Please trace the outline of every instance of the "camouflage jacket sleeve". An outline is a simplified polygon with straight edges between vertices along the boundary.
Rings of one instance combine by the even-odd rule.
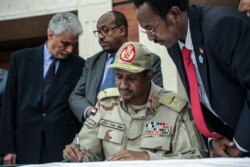
[[[162,159],[179,159],[196,158],[200,158],[207,157],[208,153],[207,149],[203,140],[201,136],[197,130],[193,122],[190,118],[190,108],[187,101],[178,97],[174,96],[164,96],[164,94],[160,100],[160,103],[173,110],[177,116],[175,124],[175,127],[173,127],[173,132],[170,141],[169,140],[170,146],[170,150],[165,152],[162,157],[154,153],[150,152],[148,152],[149,155],[151,160]],[[171,97],[171,103],[168,99],[168,97]]]
[[[89,162],[90,161],[99,161],[104,160],[104,158],[102,140],[98,135],[99,133],[100,135],[100,122],[102,117],[105,113],[106,112],[101,110],[101,100],[112,97],[120,96],[118,90],[114,88],[110,88],[109,90],[105,89],[107,90],[101,91],[98,95],[98,101],[96,105],[97,111],[91,114],[89,118],[87,118],[79,134],[80,141],[80,145],[81,145],[83,150],[86,152],[86,156],[84,157],[83,161]]]
[[[97,138],[99,128],[100,116],[101,115],[99,111],[98,111],[92,115],[85,121],[83,126],[80,132],[79,131],[80,144],[82,149],[86,152],[86,156],[84,157],[83,161],[89,162],[90,161],[100,161],[104,159],[104,156],[102,152],[102,145],[101,140]]]

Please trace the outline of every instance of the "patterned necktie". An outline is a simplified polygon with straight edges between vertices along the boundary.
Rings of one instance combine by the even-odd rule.
[[[216,138],[222,137],[218,134],[214,134],[207,128],[203,115],[200,102],[199,90],[197,81],[195,69],[191,59],[191,50],[190,50],[185,47],[183,47],[182,52],[182,54],[184,62],[185,70],[187,75],[189,86],[191,106],[192,113],[196,126],[201,133],[202,134],[207,137]]]
[[[111,68],[105,67],[109,69],[108,70],[104,81],[100,89],[100,91],[101,91],[108,88],[116,87],[115,82],[115,69],[113,68]],[[113,63],[115,58],[115,54],[113,54],[109,56],[109,61],[110,63],[108,64],[112,64]]]
[[[55,65],[56,59],[51,57],[52,61],[50,65],[46,75],[43,81],[43,106],[45,106],[45,103],[47,99],[48,91],[52,84],[54,80],[55,76]]]

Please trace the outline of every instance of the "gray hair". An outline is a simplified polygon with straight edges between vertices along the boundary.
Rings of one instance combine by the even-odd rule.
[[[49,22],[48,27],[48,31],[52,31],[54,32],[56,36],[60,35],[65,32],[67,32],[75,36],[78,36],[82,34],[83,32],[82,26],[79,20],[76,15],[73,14],[68,12],[61,12],[63,13],[59,13],[53,16]]]

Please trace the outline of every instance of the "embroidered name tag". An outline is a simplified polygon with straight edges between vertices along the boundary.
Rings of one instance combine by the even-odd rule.
[[[118,123],[103,119],[101,119],[100,124],[100,125],[112,128],[117,129],[123,131],[125,130],[125,125],[123,124]]]
[[[88,126],[90,128],[94,128],[94,127],[96,124],[96,122],[89,118],[85,120],[84,124]]]

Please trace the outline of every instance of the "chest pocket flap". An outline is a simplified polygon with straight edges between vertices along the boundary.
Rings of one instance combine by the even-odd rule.
[[[102,119],[101,118],[100,125],[98,135],[97,137],[100,139],[111,142],[119,144],[121,144],[123,139],[125,127],[125,125],[110,121]]]
[[[170,149],[171,137],[167,136],[163,136],[151,134],[144,133],[142,136],[141,143],[140,142],[140,147],[148,149],[152,149],[161,150],[169,151]]]

